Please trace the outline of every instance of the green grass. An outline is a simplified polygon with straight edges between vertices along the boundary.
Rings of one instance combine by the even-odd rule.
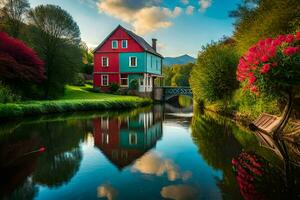
[[[0,118],[9,118],[35,115],[42,114],[58,113],[67,112],[99,110],[115,110],[136,108],[147,105],[151,103],[150,99],[141,98],[132,96],[124,96],[102,93],[96,93],[90,92],[91,86],[86,85],[85,87],[67,86],[66,89],[65,95],[61,98],[57,100],[41,101],[29,101],[17,103],[0,104]]]

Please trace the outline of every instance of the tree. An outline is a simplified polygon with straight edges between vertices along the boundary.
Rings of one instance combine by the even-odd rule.
[[[236,41],[237,48],[240,55],[244,54],[251,45],[259,41],[260,39],[270,37],[274,37],[280,34],[287,34],[296,31],[300,29],[300,4],[299,0],[278,0],[274,1],[270,0],[244,0],[242,4],[240,4],[237,10],[231,12],[230,16],[234,17],[236,20],[235,25],[235,29],[234,38]]]
[[[252,46],[249,50],[240,60],[237,71],[237,79],[244,85],[244,90],[248,90],[257,95],[263,94],[269,96],[275,95],[283,98],[287,100],[287,104],[283,112],[282,119],[277,128],[275,135],[279,136],[287,123],[292,111],[293,101],[298,90],[299,92],[300,80],[300,31],[294,35],[290,34],[286,35],[279,35],[276,39],[269,38],[260,41],[256,44]]]
[[[21,41],[8,36],[5,32],[0,32],[0,79],[1,79],[7,82],[19,81],[23,82],[27,81],[32,82],[43,82],[46,78],[44,74],[45,70],[43,61],[38,57],[35,51],[28,47]]]
[[[40,5],[29,12],[29,24],[33,26],[32,30],[34,33],[33,44],[45,61],[46,72],[48,79],[44,85],[45,91],[45,96],[48,98],[54,98],[64,94],[64,85],[71,82],[78,71],[79,71],[82,64],[82,56],[80,48],[80,31],[78,26],[70,14],[58,6],[50,5]]]
[[[30,7],[28,0],[2,0],[0,4],[1,9],[0,10],[0,17],[3,18],[4,22],[4,26],[6,26],[8,33],[10,33],[15,38],[19,36],[21,27],[23,23],[24,19],[24,17],[28,11]]]
[[[189,86],[189,79],[190,73],[194,65],[193,63],[189,63],[187,64],[179,65],[175,65],[171,67],[163,67],[163,73],[166,87],[167,86]]]
[[[81,47],[82,57],[82,61],[83,65],[81,71],[81,72],[85,74],[92,75],[94,66],[93,61],[94,63],[94,56],[92,52],[83,41],[80,46]]]
[[[238,58],[232,44],[228,45],[222,43],[222,41],[218,43],[213,43],[204,47],[202,53],[198,57],[197,64],[193,69],[191,73],[190,82],[193,92],[195,100],[199,102],[203,100],[210,102],[227,99],[232,96],[232,94],[238,85],[235,79],[236,69]]]

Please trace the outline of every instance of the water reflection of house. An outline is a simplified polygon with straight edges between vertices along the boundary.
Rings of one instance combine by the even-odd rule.
[[[105,155],[110,161],[120,169],[124,168],[130,164],[135,160],[143,155],[147,151],[155,146],[157,141],[162,137],[162,121],[155,118],[152,112],[142,113],[134,117],[128,117],[124,119],[118,118],[102,117],[94,120],[94,136],[95,144]]]

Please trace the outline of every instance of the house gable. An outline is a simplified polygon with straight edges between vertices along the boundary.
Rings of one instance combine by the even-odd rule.
[[[145,51],[139,43],[127,33],[126,28],[125,30],[122,26],[118,26],[99,46],[94,50],[94,53],[104,53],[102,52],[109,53],[114,52],[118,53],[127,52],[143,52]],[[118,41],[118,48],[114,49],[112,47],[112,41],[114,40]],[[126,40],[128,41],[127,46],[127,48],[122,48],[122,40]]]

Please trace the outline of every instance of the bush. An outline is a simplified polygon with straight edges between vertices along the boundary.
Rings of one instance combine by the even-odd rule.
[[[219,100],[225,99],[229,99],[232,95],[234,91],[238,86],[238,84],[235,78],[236,74],[236,68],[238,61],[238,57],[231,44],[227,45],[221,42],[219,43],[213,43],[203,48],[202,53],[198,56],[198,60],[196,65],[193,69],[191,73],[190,84],[193,91],[194,98],[198,102],[204,100],[209,102],[213,102]]]
[[[84,86],[85,85],[85,81],[84,76],[82,73],[77,73],[74,78],[73,85],[78,86]]]
[[[4,103],[17,102],[21,100],[21,97],[13,93],[11,89],[8,87],[4,85],[0,82],[0,103]]]
[[[245,90],[249,89],[253,93],[257,95],[261,93],[267,94],[268,96],[273,95],[282,96],[282,93],[289,92],[296,86],[300,86],[300,81],[299,77],[300,69],[300,31],[295,35],[290,34],[288,35],[279,35],[276,39],[268,38],[259,42],[251,47],[249,50],[240,60],[237,71],[237,79],[243,83]]]
[[[111,93],[115,93],[119,90],[120,86],[119,85],[115,83],[111,83],[109,86],[110,91]]]
[[[138,80],[134,79],[130,81],[129,89],[130,88],[132,90],[137,90],[138,88],[138,84],[139,86]]]

